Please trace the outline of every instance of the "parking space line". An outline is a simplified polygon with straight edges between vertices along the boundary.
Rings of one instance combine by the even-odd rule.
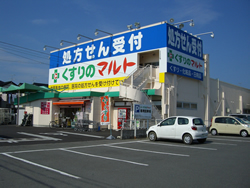
[[[216,150],[218,149],[212,148],[198,147],[192,146],[180,145],[168,144],[154,143],[153,143],[149,141],[138,141],[138,142],[146,144],[153,144],[167,146],[175,147],[179,147],[190,148],[195,149],[210,150]]]
[[[49,170],[63,175],[77,179],[81,179],[80,177],[69,174],[65,172],[60,171],[46,166],[35,163],[21,158],[15,157],[6,153],[3,153],[1,154],[11,158],[27,163],[38,167],[43,168],[47,170]]]
[[[114,158],[107,157],[96,155],[85,153],[74,151],[66,149],[62,149],[62,148],[59,150],[70,152],[77,154],[88,156],[93,157],[105,159],[110,160],[122,162],[127,163],[138,165],[143,166],[149,166],[148,164],[140,163],[131,161],[118,159]]]
[[[4,153],[12,154],[13,153],[21,153],[36,152],[51,151],[53,151],[61,149],[74,149],[85,148],[98,147],[106,145],[104,144],[96,144],[98,145],[93,145],[81,146],[77,146],[62,148],[58,148],[46,149],[30,150],[19,151],[5,152]],[[122,143],[111,143],[111,145],[116,144],[121,144],[132,143],[136,143],[134,142],[126,142]],[[1,152],[0,154],[2,154]]]
[[[22,142],[37,141],[44,141],[49,139],[39,138],[19,138],[17,139],[12,139],[0,140],[0,143],[5,143],[3,142],[10,143],[17,143]]]
[[[53,140],[58,141],[62,139],[60,139],[51,137],[38,135],[29,133],[22,132],[18,132],[18,134],[27,135],[27,136],[31,136],[44,139],[45,140]]]
[[[145,150],[130,148],[125,147],[113,146],[109,145],[105,145],[103,146],[117,148],[122,149],[136,151],[141,152],[145,152],[159,154],[172,155],[176,156],[189,157],[189,155],[179,154],[171,153],[161,152],[153,151]]]
[[[87,134],[76,133],[61,131],[57,131],[59,132],[69,134],[81,136],[91,137],[100,138],[106,138],[103,136],[89,135]]]
[[[235,140],[227,139],[213,138],[209,138],[210,141],[210,139],[213,140],[221,140],[228,141],[241,142],[250,142],[250,141],[246,140]]]
[[[211,144],[224,145],[237,146],[237,144],[233,144],[221,143],[211,143]]]

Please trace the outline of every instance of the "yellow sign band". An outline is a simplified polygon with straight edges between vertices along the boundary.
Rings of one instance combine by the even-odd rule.
[[[106,79],[96,80],[80,82],[67,83],[61,84],[49,85],[49,88],[54,89],[59,91],[62,90],[76,90],[85,89],[96,88],[111,87],[115,87],[120,85],[120,81],[124,80],[127,77],[117,77],[119,78],[114,78]]]

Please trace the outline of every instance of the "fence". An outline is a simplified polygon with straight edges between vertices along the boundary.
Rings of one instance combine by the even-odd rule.
[[[147,129],[151,126],[155,125],[162,121],[162,119],[157,119],[151,120],[153,119],[148,120],[144,120],[140,119],[136,120],[132,120],[128,119],[130,120],[122,120],[122,129],[125,130],[134,130],[136,125],[136,129]]]
[[[0,108],[0,124],[9,124],[13,122],[15,117],[14,118],[13,114],[10,113],[10,109],[8,108]]]

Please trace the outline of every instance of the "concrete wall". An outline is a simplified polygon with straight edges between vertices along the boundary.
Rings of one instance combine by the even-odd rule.
[[[99,126],[101,117],[101,101],[99,97],[93,97],[91,104],[91,112],[89,114],[89,120],[92,121],[93,121],[93,127],[89,127],[92,128],[97,128]]]
[[[205,115],[205,113],[204,108],[205,110],[204,91],[200,88],[202,88],[202,82],[200,81],[188,78],[183,78],[178,81],[177,90],[177,102],[181,102],[192,103],[197,104],[197,109],[195,110],[193,109],[177,108],[177,115],[191,116],[195,116],[200,117],[204,119]]]
[[[52,110],[52,100],[42,99],[44,100],[38,100],[28,103],[24,104],[25,106],[25,112],[26,110],[29,115],[29,113],[33,114],[33,126],[36,127],[48,127],[50,122],[53,118],[53,115],[55,111],[55,109]],[[41,102],[50,102],[50,114],[41,114]]]
[[[211,116],[215,115],[216,111],[217,107],[218,108],[217,115],[227,115],[231,113],[243,113],[243,109],[250,109],[250,89],[248,89],[240,87],[214,79],[210,79],[210,108]],[[224,94],[224,100],[222,97]]]

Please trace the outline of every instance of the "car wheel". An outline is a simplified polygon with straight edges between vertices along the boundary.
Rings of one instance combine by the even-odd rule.
[[[199,144],[200,143],[204,143],[206,141],[206,137],[205,139],[198,139]]]
[[[149,140],[152,141],[156,141],[157,139],[156,133],[154,132],[150,132],[148,138],[149,136]]]
[[[243,137],[247,137],[248,136],[248,132],[246,130],[242,130],[240,133],[241,136]]]
[[[213,136],[217,135],[217,130],[216,129],[212,129],[211,132],[211,133]]]
[[[193,139],[191,135],[189,134],[185,134],[183,137],[183,141],[184,143],[189,145],[192,144]]]

